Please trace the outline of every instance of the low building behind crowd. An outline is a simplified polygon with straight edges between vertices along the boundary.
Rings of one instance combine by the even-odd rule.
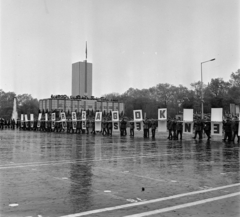
[[[123,102],[119,102],[115,100],[108,100],[104,98],[97,98],[91,97],[93,98],[82,97],[82,98],[79,96],[75,97],[59,96],[53,96],[52,94],[51,98],[43,99],[42,98],[39,102],[39,108],[42,112],[42,110],[47,111],[45,110],[51,111],[58,110],[56,111],[74,112],[72,111],[80,112],[85,110],[85,111],[89,110],[90,111],[101,111],[107,113],[111,111],[119,111],[119,114],[123,113],[124,115],[125,111],[125,106]]]

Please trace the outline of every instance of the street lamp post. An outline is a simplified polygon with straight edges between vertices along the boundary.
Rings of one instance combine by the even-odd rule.
[[[202,68],[202,64],[208,62],[216,60],[215,59],[215,58],[210,60],[202,62],[201,63],[201,118],[203,119],[204,112],[203,105],[203,81]]]

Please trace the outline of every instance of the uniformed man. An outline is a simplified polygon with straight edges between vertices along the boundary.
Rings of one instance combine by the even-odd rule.
[[[152,138],[154,139],[155,138],[155,134],[157,126],[157,120],[153,120],[152,119],[151,124]]]
[[[129,123],[130,127],[130,137],[134,137],[134,123],[132,119]]]
[[[181,118],[179,118],[176,124],[176,138],[178,141],[179,138],[179,134],[180,136],[180,140],[182,140],[183,126],[183,122],[182,124]]]
[[[235,140],[236,135],[238,140],[237,141],[239,144],[239,136],[238,135],[239,121],[238,119],[237,116],[233,122],[232,131],[233,129],[233,136],[232,140],[234,143]]]

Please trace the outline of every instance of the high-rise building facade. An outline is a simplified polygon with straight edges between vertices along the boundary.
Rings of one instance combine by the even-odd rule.
[[[72,64],[72,96],[76,96],[80,95],[81,96],[86,96],[90,98],[92,95],[92,63],[88,63],[86,59],[84,62],[77,62]]]

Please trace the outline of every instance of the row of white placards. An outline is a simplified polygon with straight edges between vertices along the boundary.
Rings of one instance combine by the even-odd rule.
[[[222,135],[222,108],[212,108],[211,113],[211,135]],[[193,109],[183,109],[183,133],[189,134],[193,134]],[[158,132],[167,132],[167,108],[159,108],[158,111]],[[135,127],[134,128],[135,131],[143,131],[143,117],[142,110],[133,110],[134,123]],[[113,131],[120,131],[119,115],[119,111],[112,111]],[[95,112],[95,131],[101,131],[102,112]],[[82,125],[82,129],[86,129],[86,122],[87,118],[86,111],[82,111],[81,117]],[[29,122],[27,121],[33,122],[34,118],[33,119],[33,114],[30,114],[30,121],[25,113],[25,115],[21,114],[21,122]],[[66,128],[66,116],[65,112],[60,112],[60,118],[64,128]],[[72,112],[72,119],[73,129],[76,129],[77,121],[77,117],[76,112]],[[55,113],[51,113],[52,128],[54,128],[56,119]],[[43,114],[39,113],[38,120],[38,127],[40,127],[40,122]],[[48,120],[48,113],[45,113],[45,120]],[[240,136],[240,128],[238,133]]]

